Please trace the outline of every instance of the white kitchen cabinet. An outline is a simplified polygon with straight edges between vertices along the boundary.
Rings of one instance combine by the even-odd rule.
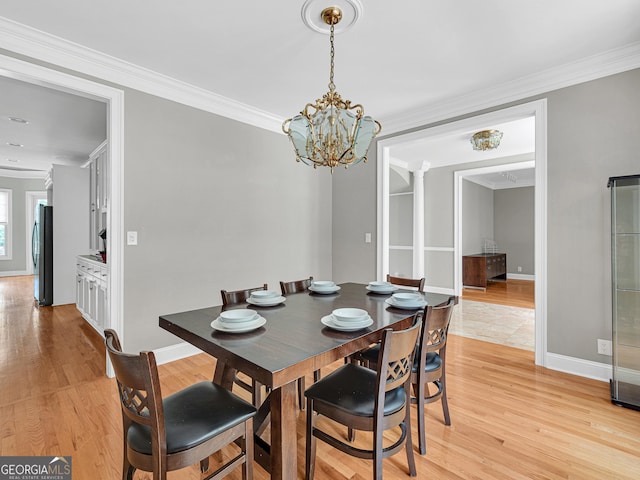
[[[76,305],[85,320],[102,335],[105,328],[109,328],[108,301],[108,274],[107,265],[103,263],[96,257],[89,255],[77,256],[76,263],[76,268],[77,272],[76,279]]]

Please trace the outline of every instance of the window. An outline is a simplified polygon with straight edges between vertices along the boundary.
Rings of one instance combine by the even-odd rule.
[[[7,260],[11,259],[11,190],[4,189],[0,189],[0,260],[3,259]]]

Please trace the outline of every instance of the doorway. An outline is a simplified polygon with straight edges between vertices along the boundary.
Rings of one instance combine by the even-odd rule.
[[[531,117],[535,126],[534,150],[535,172],[535,271],[536,278],[535,289],[535,364],[546,366],[547,347],[546,336],[546,100],[543,99],[513,107],[389,138],[380,139],[377,146],[378,178],[378,249],[377,274],[379,278],[383,278],[389,270],[389,229],[390,223],[389,198],[389,167],[393,156],[393,150],[401,146],[417,145],[426,139],[436,139],[443,136],[482,129],[489,125]],[[447,228],[448,244],[434,246],[441,257],[445,257],[446,261],[440,262],[440,269],[452,278],[443,290],[460,296],[462,284],[461,271],[461,244],[459,228],[453,204],[454,183],[451,178],[440,183],[450,185],[443,192],[442,200],[439,206],[443,218],[452,219],[451,225]],[[434,167],[426,158],[420,169],[424,171]],[[451,198],[451,204],[447,202],[447,197]]]
[[[122,340],[124,336],[122,320],[123,277],[122,244],[123,221],[122,206],[122,182],[124,111],[124,92],[115,88],[6,56],[0,54],[0,75],[18,80],[59,90],[104,102],[107,107],[107,138],[110,155],[109,172],[111,181],[109,187],[111,205],[107,216],[108,236],[110,260],[108,264],[109,326],[118,332]],[[114,376],[110,366],[107,361],[107,375]]]

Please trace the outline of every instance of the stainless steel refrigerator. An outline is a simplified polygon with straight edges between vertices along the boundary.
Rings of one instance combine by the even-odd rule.
[[[48,206],[40,205],[38,214],[34,223],[32,234],[32,250],[34,270],[34,296],[40,306],[53,305],[53,206]]]

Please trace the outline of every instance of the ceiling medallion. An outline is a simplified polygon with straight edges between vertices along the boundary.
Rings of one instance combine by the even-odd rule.
[[[471,137],[470,141],[473,145],[473,149],[481,151],[497,148],[500,144],[503,133],[497,130],[484,130],[476,133]]]
[[[320,99],[306,105],[299,115],[285,121],[282,128],[293,144],[296,155],[296,161],[311,165],[315,168],[319,166],[328,166],[332,173],[334,168],[341,165],[346,167],[367,160],[366,156],[372,140],[381,130],[381,124],[369,116],[364,116],[364,106],[357,104],[352,106],[350,100],[343,100],[336,90],[334,80],[334,58],[335,54],[334,41],[335,26],[343,19],[343,11],[335,5],[322,10],[320,17],[325,24],[329,26],[330,40],[330,62],[329,91]],[[306,15],[305,6],[315,6],[316,0],[305,2],[303,9],[303,19]]]

